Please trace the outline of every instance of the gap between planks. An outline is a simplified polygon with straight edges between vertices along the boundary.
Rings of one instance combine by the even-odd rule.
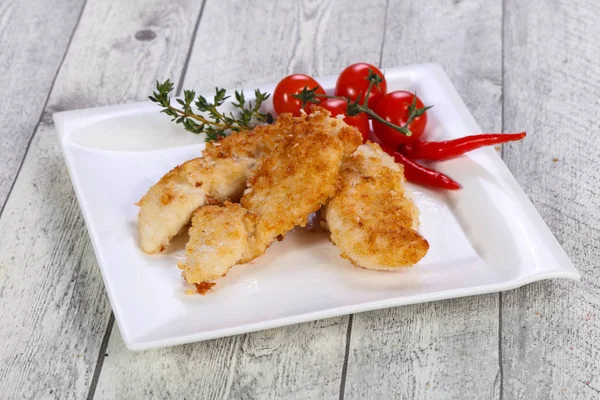
[[[115,313],[111,312],[105,333],[104,334],[103,338],[98,355],[96,364],[87,397],[87,400],[92,400],[94,397],[96,389],[102,368],[104,360],[106,356],[106,351],[111,334],[113,330],[114,320],[114,314]]]
[[[501,38],[501,132],[505,131],[505,61],[505,27],[506,5],[506,0],[502,0],[501,9],[501,28],[500,32]],[[499,390],[499,400],[503,400],[504,396],[504,374],[503,363],[502,334],[503,336],[502,327],[503,297],[502,292],[498,292],[498,346]],[[505,156],[505,148],[504,144],[501,148],[500,155],[503,160]]]
[[[345,392],[345,386],[346,382],[347,370],[349,355],[351,339],[352,328],[353,318],[353,314],[350,314],[349,316],[346,337],[346,341],[344,362],[342,368],[342,372],[340,381],[339,400],[344,400]]]

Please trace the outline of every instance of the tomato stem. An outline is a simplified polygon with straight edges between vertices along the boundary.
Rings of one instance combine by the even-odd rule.
[[[417,94],[416,90],[415,90],[413,99],[411,103],[408,107],[409,114],[406,122],[403,126],[404,129],[405,127],[408,131],[408,127],[414,120],[414,119],[420,116],[426,112],[428,110],[434,106],[426,106],[418,109],[416,108]]]
[[[367,108],[362,111],[366,113],[374,119],[383,124],[387,126],[400,132],[409,137],[412,136],[412,132],[404,126],[398,126],[382,118],[378,115],[372,110],[368,108]]]
[[[370,93],[374,84],[374,83],[371,79],[369,82],[369,85],[366,92],[363,104],[363,107],[368,107],[368,102],[370,95]],[[370,68],[369,71],[370,72],[371,72]]]
[[[367,90],[363,104],[364,107],[368,107],[368,102],[370,98],[370,94],[373,87],[374,85],[381,93],[380,84],[382,81],[382,77],[381,77],[377,74],[370,68],[369,68],[367,77],[363,78],[368,81],[369,81],[369,85]]]

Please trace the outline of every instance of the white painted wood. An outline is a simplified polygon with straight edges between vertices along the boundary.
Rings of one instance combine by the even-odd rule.
[[[135,354],[126,350],[117,329],[113,330],[96,392],[96,398],[142,398],[152,395],[157,398],[242,398],[279,399],[338,398],[344,361],[348,316],[184,346]],[[364,5],[341,1],[302,2],[291,5],[277,1],[249,3],[213,2],[207,3],[200,25],[185,81],[185,88],[210,89],[216,85],[230,88],[277,81],[291,72],[302,72],[317,75],[337,73],[350,63],[360,61],[379,62],[385,7],[385,1],[371,4],[369,13],[364,13]],[[355,26],[365,27],[362,40],[356,39]]]
[[[215,86],[226,87],[241,87],[276,82],[291,73],[304,73],[320,76],[338,73],[349,64],[361,61],[379,63],[385,13],[385,0],[379,0],[369,5],[369,11],[365,13],[365,6],[341,1],[315,1],[287,2],[271,0],[267,2],[208,2],[200,27],[185,82],[186,86],[209,91]],[[361,26],[361,34],[356,33],[356,26]]]
[[[499,398],[498,339],[498,306],[497,295],[464,298],[385,310],[355,315],[353,319],[345,391],[345,399],[387,398],[452,399],[486,399]]]
[[[0,211],[3,205],[16,176],[31,137],[39,120],[56,74],[84,4],[84,0],[72,0],[60,2],[17,0],[1,0],[0,5],[0,93],[3,99],[0,104]]]
[[[141,353],[130,352],[125,347],[117,327],[113,331],[96,391],[95,399],[167,398],[230,399],[304,399],[337,398],[344,355],[344,339],[348,322],[340,317],[300,325],[164,349],[152,350]]]
[[[0,221],[0,344],[0,398],[83,398],[87,395],[110,313],[110,309],[82,219],[63,160],[51,118],[53,111],[129,101],[144,98],[152,88],[154,79],[179,75],[185,62],[201,3],[181,1],[164,2],[158,1],[105,2],[101,0],[89,0],[53,90],[47,107]],[[136,31],[149,29],[157,33],[153,41],[141,41],[135,38]]]
[[[597,174],[600,167],[600,124],[598,120],[600,89],[600,41],[600,5],[594,0],[570,1],[539,1],[524,2],[511,0],[506,3],[504,36],[505,42],[505,124],[507,130],[527,129],[529,135],[523,144],[512,145],[505,148],[505,160],[528,195],[584,277],[580,283],[562,281],[542,282],[503,294],[502,323],[502,352],[505,398],[558,399],[595,399],[600,398],[600,249],[600,179]]]
[[[498,319],[498,294],[404,307],[354,315],[352,327],[345,392],[345,399],[383,398],[456,399],[478,399],[499,398]],[[459,2],[455,1],[413,2],[391,1],[388,9],[382,67],[423,62],[435,62],[441,64],[483,129],[497,131],[501,130],[501,23],[502,13],[500,1],[467,0]]]

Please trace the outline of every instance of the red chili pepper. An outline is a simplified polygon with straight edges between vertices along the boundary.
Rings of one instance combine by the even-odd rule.
[[[520,140],[526,136],[526,132],[512,134],[486,134],[474,135],[446,141],[432,142],[417,140],[402,146],[398,149],[404,155],[413,159],[422,159],[434,161],[446,160],[457,157],[465,153],[482,147]]]
[[[456,190],[461,188],[461,185],[446,175],[442,173],[426,167],[410,159],[404,155],[384,145],[382,147],[384,151],[393,156],[396,162],[402,164],[404,167],[404,174],[407,180],[414,183],[429,186],[452,190]]]

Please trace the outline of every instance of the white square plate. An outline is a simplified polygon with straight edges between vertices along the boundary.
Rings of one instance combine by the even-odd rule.
[[[276,243],[262,256],[249,264],[235,267],[205,296],[184,295],[186,287],[176,265],[183,252],[184,240],[176,240],[166,255],[150,256],[143,254],[137,244],[137,208],[134,204],[161,176],[177,164],[197,156],[203,147],[203,139],[171,123],[154,103],[140,103],[57,113],[54,117],[71,177],[88,229],[117,322],[127,347],[136,350],[181,344],[381,308],[507,290],[538,280],[552,278],[580,279],[579,274],[494,149],[486,148],[434,166],[462,183],[464,189],[454,192],[437,192],[411,186],[421,213],[421,232],[431,245],[429,253],[415,268],[394,272],[380,272],[356,268],[340,257],[337,248],[327,240],[327,235],[311,233],[298,229],[288,234],[283,242]],[[427,138],[446,139],[482,132],[440,66],[427,64],[385,70],[389,90],[416,90],[425,103],[436,105],[428,113]],[[335,76],[317,79],[330,91],[335,84]],[[260,88],[272,92],[273,85]]]

